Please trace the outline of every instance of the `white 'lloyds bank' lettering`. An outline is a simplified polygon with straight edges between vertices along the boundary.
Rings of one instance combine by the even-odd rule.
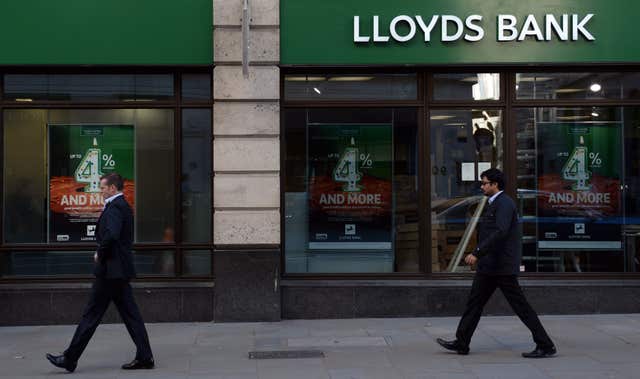
[[[356,15],[353,19],[353,41],[357,43],[384,43],[392,39],[398,42],[407,42],[419,35],[426,44],[431,41],[438,25],[440,30],[439,37],[442,42],[451,42],[463,39],[470,42],[481,41],[485,36],[485,31],[482,25],[483,15],[469,15],[464,20],[454,15],[433,15],[430,19],[426,19],[419,15],[414,16],[402,15],[397,16],[390,20],[385,28],[389,32],[383,32],[381,26],[384,22],[379,15],[372,16],[371,30],[363,30],[360,17]],[[496,38],[498,42],[522,41],[530,37],[540,41],[550,41],[556,39],[560,41],[576,41],[582,38],[589,41],[594,41],[595,37],[587,30],[587,23],[593,18],[594,14],[588,14],[582,17],[576,14],[563,14],[558,17],[548,14],[541,19],[537,19],[533,14],[519,19],[515,15],[499,14],[497,18],[497,33]]]

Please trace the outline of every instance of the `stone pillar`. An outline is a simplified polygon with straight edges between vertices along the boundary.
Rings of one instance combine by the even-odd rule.
[[[280,255],[280,204],[279,71],[279,0],[250,0],[249,76],[244,78],[242,70],[242,15],[243,0],[213,0],[214,10],[214,184],[214,242],[218,250],[214,254],[215,285],[214,306],[214,321],[256,321],[280,319],[280,296],[278,282]]]

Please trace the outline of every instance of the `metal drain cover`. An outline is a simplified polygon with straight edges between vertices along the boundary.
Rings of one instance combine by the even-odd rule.
[[[324,354],[323,351],[317,350],[283,350],[279,351],[253,351],[248,353],[249,359],[291,359],[314,358],[323,358]]]

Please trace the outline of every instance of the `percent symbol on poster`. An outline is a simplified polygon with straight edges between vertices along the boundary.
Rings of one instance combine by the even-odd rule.
[[[598,165],[602,164],[602,160],[600,157],[600,153],[589,152],[589,157],[591,160],[592,165]]]
[[[104,166],[109,167],[114,167],[115,165],[115,161],[112,154],[103,154],[102,158],[104,162]]]
[[[363,168],[368,168],[372,167],[372,163],[371,155],[362,153],[361,155],[360,153],[360,159],[362,163],[361,166]]]

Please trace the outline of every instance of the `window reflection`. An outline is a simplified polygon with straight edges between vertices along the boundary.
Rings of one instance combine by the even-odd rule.
[[[417,74],[372,74],[368,75],[356,74],[320,74],[316,75],[286,75],[284,81],[285,100],[413,100],[417,99]]]
[[[431,248],[432,272],[468,271],[470,267],[456,264],[464,252],[471,252],[475,247],[475,232],[469,228],[469,220],[483,196],[479,187],[479,174],[492,167],[502,168],[503,154],[502,110],[469,109],[469,110],[439,110],[431,112],[430,117],[431,142],[430,147],[431,166],[430,170],[431,184]],[[466,246],[460,244],[465,233],[471,233],[470,243]]]
[[[419,271],[418,246],[419,248],[417,169],[417,111],[413,109],[369,109],[314,109],[288,110],[285,115],[285,138],[287,142],[285,153],[286,175],[284,213],[286,270],[290,273],[306,273],[369,272],[374,273]]]
[[[461,73],[459,74],[434,74],[433,79],[433,94],[434,100],[473,100],[477,101],[488,100],[500,100],[500,74],[496,73]]]
[[[638,222],[635,218],[636,204],[632,191],[628,191],[629,186],[635,187],[638,175],[634,168],[637,152],[631,147],[637,144],[637,111],[633,108],[599,107],[582,107],[568,108],[551,107],[547,108],[525,108],[516,110],[517,130],[517,154],[518,200],[523,221],[523,261],[527,272],[608,272],[637,271],[636,231]]]
[[[96,101],[105,102],[109,101],[142,102],[173,99],[173,76],[164,74],[155,75],[151,74],[90,75],[78,74],[67,75],[27,74],[6,74],[4,78],[4,99],[25,102],[41,100],[58,101]]]
[[[211,220],[211,161],[212,151],[211,111],[207,109],[184,109],[182,123],[182,178],[181,182],[182,196],[182,213],[183,241],[194,243],[210,242],[212,233]]]
[[[640,98],[640,73],[613,72],[607,73],[580,73],[570,72],[568,73],[516,73],[516,91],[517,99],[633,99]]]
[[[49,228],[49,173],[47,164],[48,158],[48,125],[102,125],[105,129],[111,126],[128,125],[133,127],[135,135],[131,146],[135,146],[135,196],[131,203],[135,212],[135,242],[173,242],[175,213],[174,208],[174,185],[175,165],[174,152],[173,109],[68,109],[62,110],[14,109],[4,111],[4,177],[3,205],[4,219],[12,222],[4,222],[4,241],[10,243],[44,243],[53,240],[52,236],[47,236]]]

